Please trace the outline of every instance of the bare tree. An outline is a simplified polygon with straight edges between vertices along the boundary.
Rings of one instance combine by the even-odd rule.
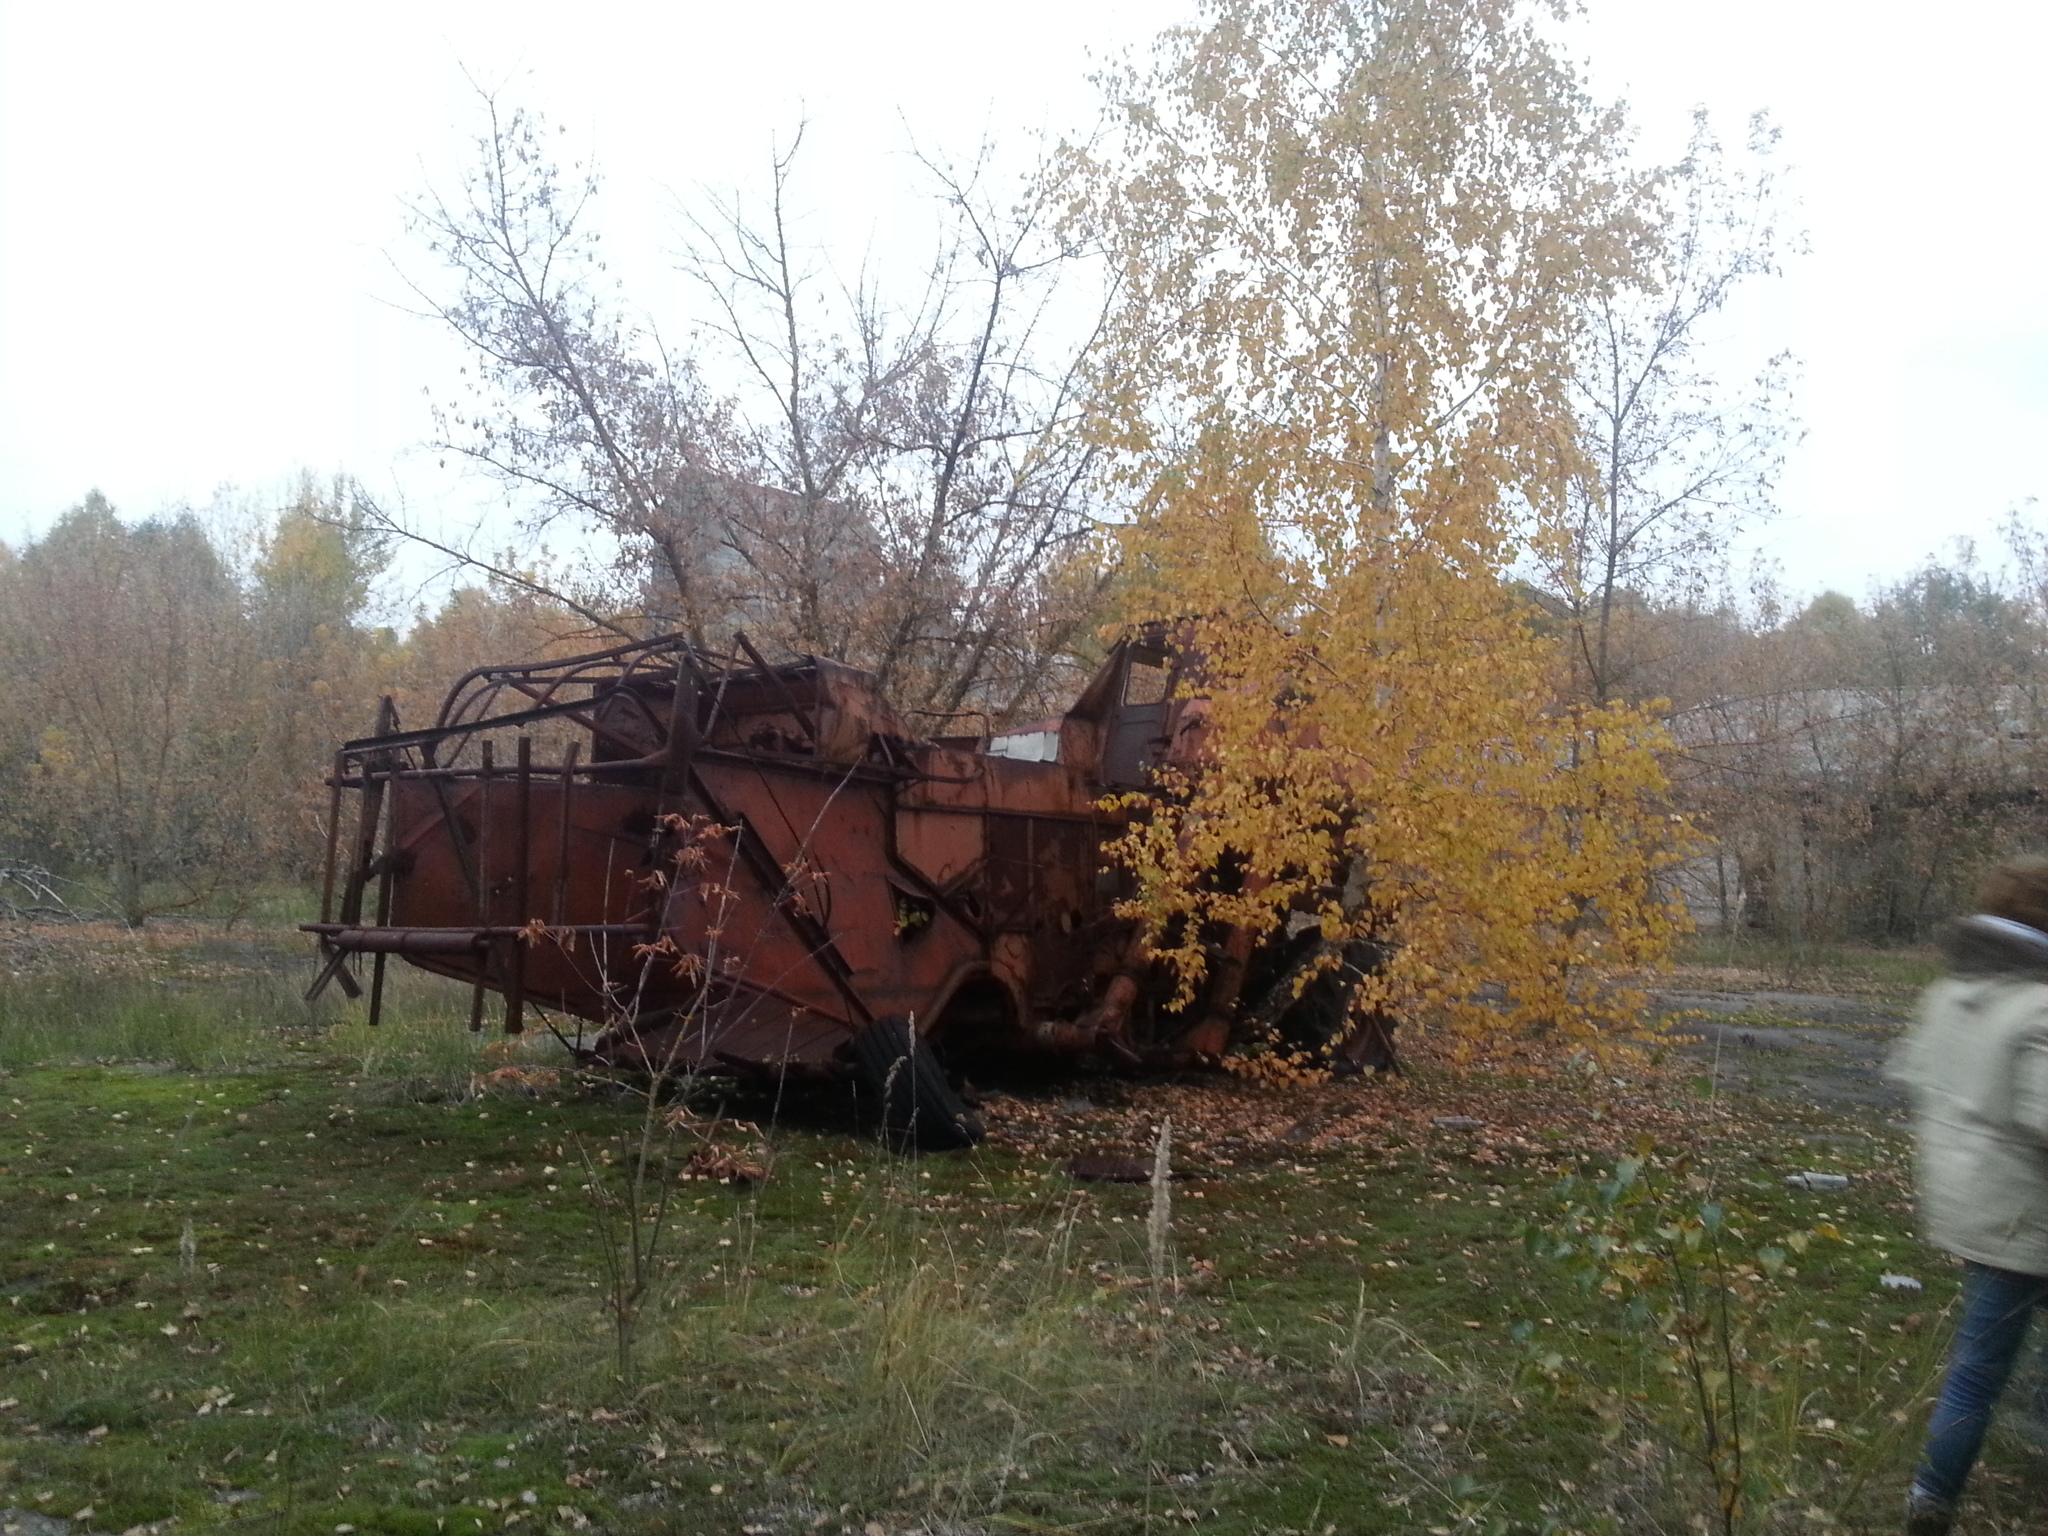
[[[802,649],[818,634],[873,667],[898,702],[941,715],[971,707],[1000,714],[1040,701],[1057,660],[1093,611],[1046,577],[1074,555],[1087,534],[1093,451],[1082,437],[1079,363],[1088,334],[1045,345],[1043,333],[1058,281],[1079,252],[1058,231],[1051,184],[1038,179],[1015,206],[999,209],[987,188],[991,157],[987,148],[963,172],[927,155],[918,160],[937,189],[950,226],[915,306],[894,307],[866,280],[841,293],[842,331],[824,335],[805,323],[823,278],[807,266],[793,238],[789,188],[796,147],[774,160],[769,203],[757,221],[734,199],[695,219],[686,269],[709,293],[723,335],[756,385],[738,408],[758,480],[784,488],[780,517],[750,526],[763,577],[794,593],[788,642]],[[845,577],[872,573],[873,591],[850,590]]]
[[[703,504],[706,475],[716,476],[721,413],[687,362],[671,358],[648,329],[628,324],[602,289],[603,269],[586,215],[599,184],[588,167],[557,165],[543,142],[542,126],[525,112],[507,112],[486,92],[487,130],[478,141],[478,159],[452,198],[431,194],[411,208],[413,226],[457,281],[452,296],[416,289],[477,360],[470,400],[441,414],[443,450],[462,456],[524,495],[530,535],[537,537],[564,519],[604,539],[611,560],[583,568],[581,587],[557,581],[551,594],[599,628],[630,637],[648,628],[631,599],[657,570],[668,588],[670,614],[700,640],[724,617],[719,578],[721,531]],[[436,546],[465,563],[521,585],[520,573],[464,549]]]
[[[554,165],[535,119],[489,99],[479,161],[455,198],[429,197],[414,209],[417,227],[457,280],[456,294],[429,303],[479,359],[476,395],[445,419],[445,445],[526,495],[532,536],[566,519],[603,536],[610,559],[564,598],[591,622],[626,634],[676,626],[705,641],[742,624],[783,650],[831,654],[873,668],[899,706],[928,713],[1005,715],[1041,704],[1100,599],[1101,582],[1074,579],[1088,540],[1092,453],[1081,433],[1076,363],[1088,336],[1047,337],[1050,297],[1077,252],[1057,234],[1052,188],[1037,180],[1014,207],[998,207],[984,154],[963,174],[924,158],[947,214],[947,234],[913,304],[893,304],[876,281],[836,282],[821,254],[801,240],[792,189],[798,142],[773,158],[765,208],[714,198],[684,216],[690,235],[682,266],[709,304],[708,354],[680,358],[603,295],[588,211],[598,183],[588,169]],[[530,578],[448,547],[501,577]],[[706,377],[737,380],[729,398],[709,388]]]
[[[1577,380],[1579,436],[1576,472],[1567,478],[1563,540],[1544,554],[1544,585],[1563,609],[1583,690],[1596,703],[1644,691],[1635,673],[1648,658],[1634,654],[1632,619],[1656,602],[1694,598],[1715,572],[1728,539],[1744,522],[1769,513],[1772,486],[1790,429],[1785,412],[1788,358],[1772,357],[1747,391],[1729,390],[1701,361],[1711,326],[1746,280],[1776,272],[1779,253],[1796,239],[1781,227],[1783,197],[1770,159],[1777,135],[1762,118],[1752,120],[1747,167],[1731,167],[1703,112],[1696,115],[1688,155],[1664,175],[1660,237],[1638,283],[1602,294],[1589,306]]]
[[[2037,787],[2048,758],[2048,678],[2040,663],[2045,628],[2024,578],[1983,570],[1966,546],[1949,563],[1934,562],[1876,591],[1864,606],[1830,591],[1784,620],[1766,612],[1719,661],[1702,664],[1715,686],[1673,720],[1686,760],[1682,791],[1689,806],[1707,815],[1735,877],[1724,922],[1739,904],[1745,925],[1792,941],[1917,941],[1957,908],[1984,859],[2038,843],[2048,828]]]

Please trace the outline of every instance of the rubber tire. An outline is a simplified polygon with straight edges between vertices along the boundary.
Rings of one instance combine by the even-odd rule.
[[[1319,940],[1294,958],[1294,963],[1274,978],[1249,1014],[1269,1013],[1279,1038],[1295,1049],[1324,1053],[1339,1073],[1367,1069],[1401,1071],[1393,1040],[1394,1021],[1383,1013],[1352,1020],[1351,1002],[1359,981],[1385,964],[1386,954],[1371,941],[1355,941],[1343,948],[1340,965],[1317,974],[1297,998],[1288,994],[1298,973],[1326,947]]]
[[[877,1019],[852,1039],[852,1055],[863,1079],[881,1101],[883,1122],[888,1132],[923,1150],[959,1150],[976,1144],[985,1136],[985,1126],[952,1089],[930,1045],[913,1039],[908,1021],[899,1015]]]

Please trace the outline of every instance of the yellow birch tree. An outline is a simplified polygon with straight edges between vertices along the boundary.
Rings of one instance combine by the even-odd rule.
[[[1568,388],[1580,318],[1591,295],[1627,280],[1655,237],[1640,184],[1619,167],[1620,115],[1597,109],[1517,0],[1208,0],[1199,26],[1164,35],[1150,67],[1112,80],[1127,122],[1119,141],[1081,160],[1088,207],[1112,254],[1121,298],[1098,351],[1103,439],[1117,451],[1136,512],[1123,537],[1129,618],[1181,625],[1202,672],[1186,689],[1209,698],[1205,766],[1163,784],[1123,846],[1158,953],[1194,994],[1217,923],[1268,931],[1292,910],[1318,918],[1331,960],[1343,944],[1371,938],[1390,956],[1355,1005],[1450,1021],[1471,1044],[1542,1033],[1594,1040],[1632,1015],[1631,999],[1588,981],[1657,961],[1684,920],[1657,878],[1685,836],[1663,809],[1658,727],[1630,707],[1561,704],[1555,647],[1535,634],[1507,576],[1546,528],[1577,457]]]

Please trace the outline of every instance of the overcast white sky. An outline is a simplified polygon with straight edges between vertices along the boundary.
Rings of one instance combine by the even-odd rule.
[[[431,178],[448,180],[477,124],[464,70],[551,116],[608,174],[603,226],[633,292],[658,309],[670,301],[674,193],[758,184],[771,137],[808,117],[807,171],[819,230],[852,250],[888,247],[920,210],[905,198],[907,137],[965,153],[985,132],[1006,141],[1085,126],[1094,108],[1089,67],[1190,13],[1180,0],[1041,0],[1028,7],[963,6],[952,0],[740,5],[356,0],[346,7],[192,0],[180,5],[0,0],[0,540],[20,541],[96,485],[130,515],[207,499],[224,483],[267,494],[299,469],[351,472],[423,513],[464,496],[412,447],[428,434],[427,392],[445,392],[456,360],[428,324],[405,314],[389,257],[411,262],[398,203]],[[1781,491],[1784,515],[1757,540],[1803,590],[1900,574],[1954,534],[1988,535],[2009,507],[2048,490],[2048,289],[2041,280],[2044,211],[2041,59],[2048,54],[2048,7],[2011,0],[1956,0],[1938,11],[1881,0],[1595,0],[1571,33],[1602,94],[1627,96],[1652,151],[1674,150],[1695,102],[1714,109],[1731,138],[1758,107],[1782,123],[1813,251],[1741,318],[1754,348],[1798,353],[1806,440]]]

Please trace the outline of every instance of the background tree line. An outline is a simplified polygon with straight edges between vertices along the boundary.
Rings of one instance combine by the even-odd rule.
[[[1995,562],[1964,545],[1857,600],[1832,590],[1800,603],[1767,589],[1744,605],[1641,607],[1630,622],[1646,652],[1643,684],[1667,696],[1677,745],[1673,790],[1715,839],[1713,850],[1688,871],[1694,910],[1703,921],[1795,941],[1916,942],[1967,904],[1982,865],[1994,856],[2048,845],[2048,589],[2040,534],[2015,516]]]
[[[91,901],[137,926],[155,912],[202,907],[232,911],[257,895],[310,882],[323,845],[326,798],[321,781],[337,743],[369,730],[380,696],[393,696],[405,720],[432,713],[449,678],[484,661],[544,653],[588,633],[582,621],[524,591],[500,585],[462,586],[400,631],[375,619],[390,548],[355,488],[344,479],[323,487],[309,482],[256,527],[230,531],[188,510],[127,522],[96,491],[58,518],[46,534],[15,552],[0,546],[0,853],[89,883]]]

